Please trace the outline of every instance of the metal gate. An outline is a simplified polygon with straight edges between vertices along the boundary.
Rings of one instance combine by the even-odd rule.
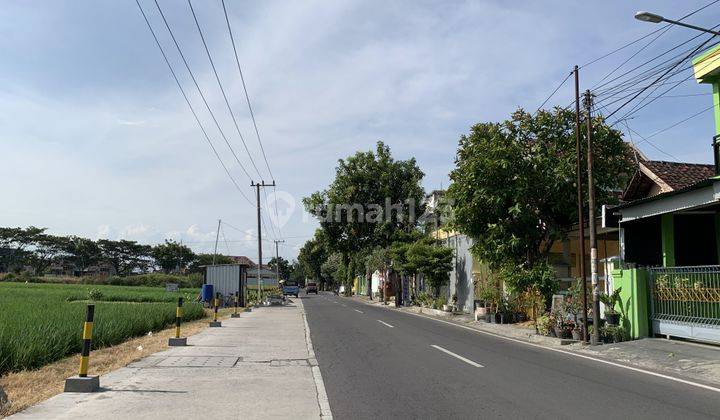
[[[687,267],[649,268],[650,304],[650,319],[654,333],[659,334],[720,343],[720,266],[692,266]]]

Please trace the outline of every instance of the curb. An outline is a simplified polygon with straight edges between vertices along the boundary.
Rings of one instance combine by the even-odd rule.
[[[321,372],[316,359],[310,335],[310,329],[307,320],[306,314],[302,300],[298,299],[299,305],[303,319],[305,332],[305,338],[309,360],[308,361],[311,367],[313,378],[315,384],[319,407],[321,414],[319,418],[331,420],[333,418]]]

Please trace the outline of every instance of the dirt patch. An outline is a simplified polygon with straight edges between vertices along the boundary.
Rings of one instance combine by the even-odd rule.
[[[79,355],[73,355],[35,370],[10,373],[0,378],[0,389],[4,389],[10,403],[4,407],[0,406],[0,418],[8,416],[63,392],[65,378],[78,374]],[[101,375],[120,368],[149,355],[167,349],[168,338],[174,334],[174,326],[145,336],[129,340],[118,345],[93,351],[90,357],[89,375]],[[193,335],[208,327],[207,319],[211,316],[211,312],[206,309],[206,318],[190,322],[184,323],[182,327],[183,336]],[[235,310],[231,308],[219,310],[219,318],[227,318]]]

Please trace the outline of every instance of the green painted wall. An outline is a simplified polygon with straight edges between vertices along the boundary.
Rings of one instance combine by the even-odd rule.
[[[635,339],[649,336],[650,332],[649,321],[649,307],[648,272],[643,269],[617,269],[612,271],[613,279],[613,288],[622,288],[620,295],[622,306],[623,322],[631,338]]]
[[[675,267],[675,252],[674,229],[674,218],[673,214],[663,214],[661,217],[662,252],[663,256],[663,267]]]

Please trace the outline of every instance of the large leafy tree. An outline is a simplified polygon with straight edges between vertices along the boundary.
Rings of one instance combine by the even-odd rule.
[[[236,262],[231,257],[220,254],[204,253],[199,253],[201,254],[196,254],[194,260],[189,264],[188,269],[191,272],[196,273],[200,273],[204,270],[203,266],[215,264],[232,264]]]
[[[429,239],[422,239],[413,243],[407,247],[404,253],[405,265],[405,269],[419,272],[423,274],[425,279],[432,289],[435,296],[439,296],[441,287],[445,285],[449,282],[449,273],[452,269],[453,249],[434,243],[434,241]]]
[[[497,268],[509,265],[529,271],[538,263],[547,264],[547,255],[554,241],[564,238],[569,226],[577,220],[575,152],[574,112],[559,108],[550,111],[542,110],[533,115],[521,110],[516,111],[509,120],[499,123],[480,123],[473,126],[469,134],[461,136],[456,159],[456,168],[449,174],[452,181],[448,191],[449,197],[454,201],[453,216],[454,227],[476,240],[472,250],[477,257]],[[617,201],[616,193],[632,173],[632,161],[627,144],[622,140],[621,133],[607,125],[600,117],[593,119],[595,160],[594,171],[597,203],[608,204]],[[583,140],[583,156],[586,151]]]
[[[394,160],[389,149],[383,142],[378,142],[374,151],[359,152],[345,159],[339,160],[334,180],[326,190],[316,192],[304,199],[305,209],[319,219],[329,249],[344,255],[347,263],[350,255],[367,248],[390,246],[397,232],[406,232],[415,228],[417,222],[416,218],[422,213],[421,202],[424,197],[424,191],[421,182],[424,175],[417,165],[414,158],[406,160]]]
[[[298,255],[298,262],[302,269],[302,270],[306,277],[313,279],[320,282],[322,278],[322,265],[328,257],[328,253],[323,232],[320,228],[315,233],[314,237],[306,242],[301,248]]]
[[[146,270],[150,262],[152,247],[148,245],[138,244],[137,242],[128,240],[121,240],[117,241],[105,239],[97,241],[102,253],[103,259],[107,261],[114,267],[116,272],[121,275],[128,275],[137,270],[143,271]]]
[[[153,247],[151,253],[152,257],[157,265],[166,273],[170,273],[173,270],[184,270],[196,257],[192,250],[188,247],[172,240],[166,240],[164,244],[160,244]]]
[[[96,264],[102,259],[102,252],[98,244],[93,240],[81,237],[71,236],[68,239],[65,245],[66,258],[81,272],[91,265]]]
[[[282,257],[276,258],[278,257],[272,257],[268,263],[272,270],[275,271],[279,270],[279,274],[281,279],[289,279],[291,274],[292,268],[290,262]]]
[[[327,189],[316,192],[303,200],[306,210],[319,219],[327,254],[339,253],[344,267],[344,283],[349,283],[354,275],[367,265],[363,261],[369,251],[376,248],[386,248],[400,236],[405,237],[417,227],[417,219],[423,212],[424,191],[421,182],[424,175],[413,158],[406,160],[394,160],[389,147],[378,141],[374,150],[359,152],[345,159],[339,160],[334,179]],[[365,274],[369,279],[370,269]]]
[[[32,242],[32,251],[29,256],[28,262],[34,269],[36,275],[42,276],[51,264],[59,257],[65,254],[67,248],[68,240],[66,237],[56,236],[43,233],[35,236]]]
[[[0,269],[9,271],[11,270],[20,271],[27,264],[29,264],[32,253],[29,249],[41,235],[43,235],[46,229],[30,226],[26,228],[0,228]]]

